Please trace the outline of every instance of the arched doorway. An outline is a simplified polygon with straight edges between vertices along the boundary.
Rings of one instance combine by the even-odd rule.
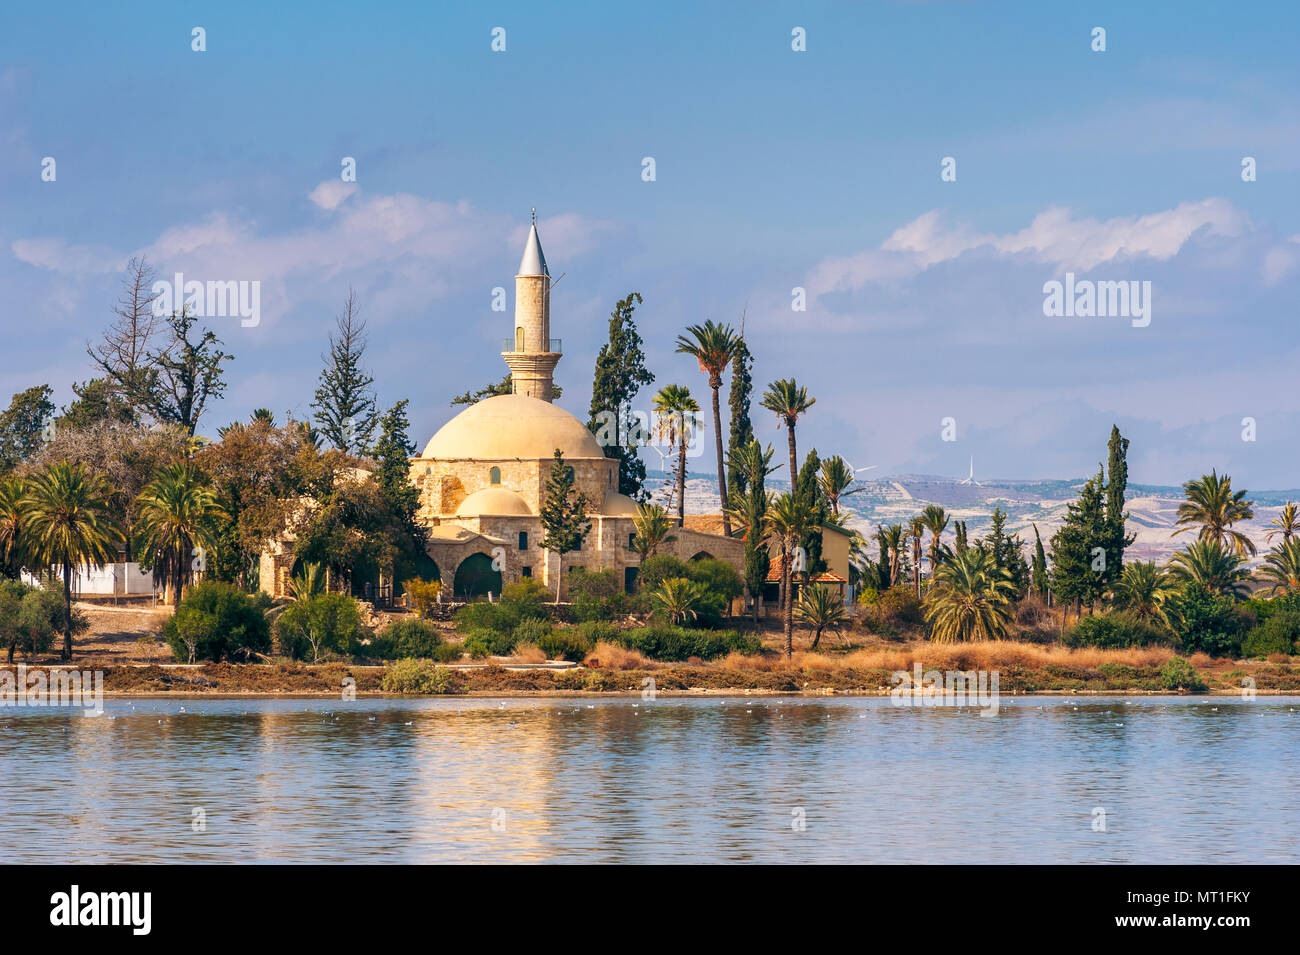
[[[488,555],[477,553],[466,558],[457,569],[454,580],[454,596],[458,599],[469,599],[485,596],[490,592],[499,595],[502,590],[502,577],[500,572],[493,568],[493,559]]]
[[[691,561],[695,561],[707,559],[715,559],[711,553],[702,550],[693,555],[690,559]]]

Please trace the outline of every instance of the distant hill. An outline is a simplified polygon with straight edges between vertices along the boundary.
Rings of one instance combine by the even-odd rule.
[[[1008,513],[1008,529],[1032,544],[1035,522],[1046,544],[1065,517],[1067,504],[1076,499],[1085,479],[1049,481],[1002,479],[980,480],[979,485],[945,477],[903,474],[861,482],[863,490],[843,500],[843,504],[851,513],[850,525],[869,536],[878,524],[904,523],[930,504],[942,505],[953,519],[966,521],[972,538],[986,531],[995,506]],[[1162,562],[1194,536],[1190,531],[1173,537],[1177,507],[1183,499],[1181,487],[1130,484],[1127,494],[1128,530],[1137,536],[1125,557]],[[1248,496],[1255,502],[1256,519],[1236,527],[1252,539],[1261,553],[1267,549],[1267,527],[1287,500],[1300,501],[1300,490],[1278,491],[1251,491]],[[718,511],[716,479],[712,474],[689,477],[687,484],[687,513],[708,513]],[[669,476],[653,471],[647,483],[656,502],[668,506]],[[788,490],[788,482],[770,481],[772,490]]]

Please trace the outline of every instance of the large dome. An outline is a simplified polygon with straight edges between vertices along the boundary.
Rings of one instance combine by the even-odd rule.
[[[520,459],[531,460],[550,459],[558,447],[566,459],[603,458],[604,454],[594,436],[579,419],[549,402],[527,396],[511,394],[484,399],[467,408],[446,424],[434,435],[424,450],[423,458],[439,460],[463,459],[480,460]]]

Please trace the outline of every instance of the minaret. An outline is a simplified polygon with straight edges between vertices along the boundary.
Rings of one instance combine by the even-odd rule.
[[[534,208],[532,223],[515,283],[516,287],[514,329],[513,337],[507,341],[502,355],[511,371],[513,392],[550,402],[553,396],[553,371],[562,354],[560,341],[549,339],[550,278],[538,236]]]

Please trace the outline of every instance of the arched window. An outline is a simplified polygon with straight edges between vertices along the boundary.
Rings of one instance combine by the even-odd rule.
[[[495,466],[490,469],[490,483],[493,485],[499,485],[501,482],[501,473],[500,468]]]
[[[515,352],[522,352],[525,350],[524,345],[524,329],[521,327],[517,327],[515,333]]]

